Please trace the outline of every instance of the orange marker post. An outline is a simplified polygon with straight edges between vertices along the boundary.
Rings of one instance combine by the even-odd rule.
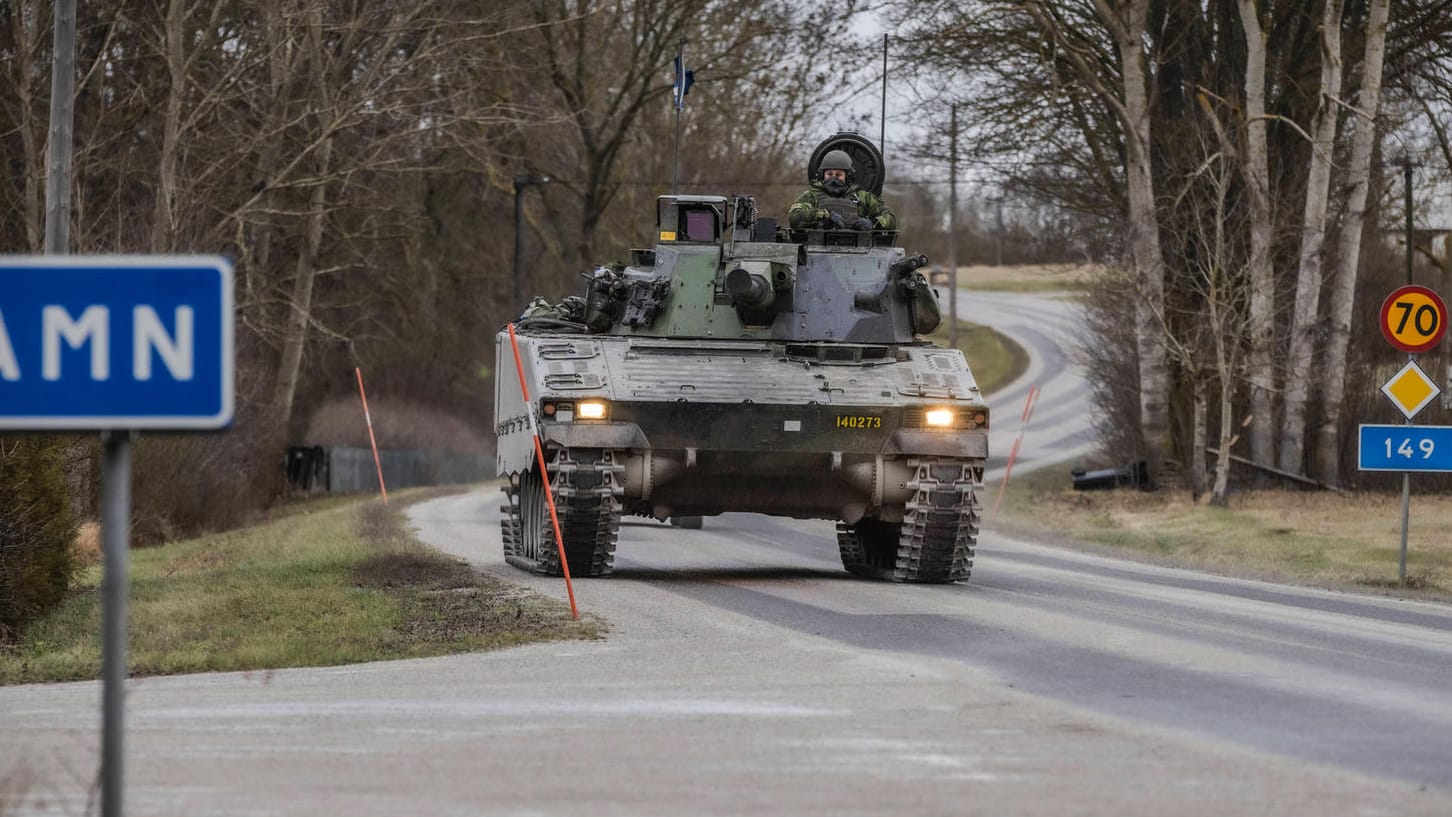
[[[510,323],[507,328],[510,339],[521,391],[537,456],[537,460],[552,522],[572,613],[574,619],[578,621],[579,615],[567,558],[563,545],[563,540],[556,507],[548,474],[542,444],[533,410],[529,405],[530,398],[523,370],[514,324]]]
[[[367,402],[360,367],[355,367],[356,374],[366,422],[379,482],[382,501],[386,505],[388,501],[378,450]]]
[[[1021,424],[1019,434],[1013,444],[1005,469],[1005,473],[997,495],[993,514],[996,519],[1002,501],[1005,490],[1011,475],[1012,468],[1023,441],[1023,434],[1041,393],[1040,388],[1036,385],[1030,388],[1021,417]]]

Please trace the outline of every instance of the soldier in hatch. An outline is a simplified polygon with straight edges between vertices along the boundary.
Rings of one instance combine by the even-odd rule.
[[[812,181],[810,187],[799,196],[789,209],[788,220],[792,229],[810,229],[814,228],[868,230],[896,230],[896,217],[892,210],[868,190],[862,189],[855,184],[855,173],[850,156],[844,150],[831,150],[824,156],[819,166],[821,178]],[[850,214],[854,208],[856,213],[855,219]],[[843,217],[843,211],[848,212],[850,216]],[[844,206],[831,207],[833,203]]]

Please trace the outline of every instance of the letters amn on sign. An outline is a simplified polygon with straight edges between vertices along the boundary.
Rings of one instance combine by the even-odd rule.
[[[42,308],[41,331],[42,360],[41,376],[46,382],[62,380],[62,342],[71,349],[89,348],[89,378],[97,382],[110,379],[110,309],[102,305],[88,305],[77,319],[63,306],[47,305]],[[172,322],[176,330],[170,333],[155,309],[147,305],[137,305],[132,309],[132,378],[137,381],[152,380],[153,357],[159,357],[171,378],[178,381],[191,381],[194,369],[194,310],[187,306],[176,306]],[[0,310],[0,379],[13,382],[22,381],[23,373],[4,319],[4,312]]]
[[[233,416],[232,265],[224,258],[207,256],[0,256],[0,428],[23,430],[92,430],[103,429],[193,430],[226,428]]]

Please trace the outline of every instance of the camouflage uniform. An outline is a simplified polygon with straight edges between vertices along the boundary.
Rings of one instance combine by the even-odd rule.
[[[792,229],[808,229],[825,226],[830,212],[823,207],[822,200],[833,197],[823,188],[821,181],[812,181],[810,187],[799,196],[789,209],[788,220]],[[856,203],[858,215],[873,221],[873,230],[894,230],[897,226],[895,213],[871,192],[851,184],[841,196]]]

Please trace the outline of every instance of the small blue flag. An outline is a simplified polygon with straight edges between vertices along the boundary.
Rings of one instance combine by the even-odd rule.
[[[684,99],[694,82],[694,71],[684,69],[682,56],[678,54],[674,61],[673,96],[677,112],[684,109]]]

